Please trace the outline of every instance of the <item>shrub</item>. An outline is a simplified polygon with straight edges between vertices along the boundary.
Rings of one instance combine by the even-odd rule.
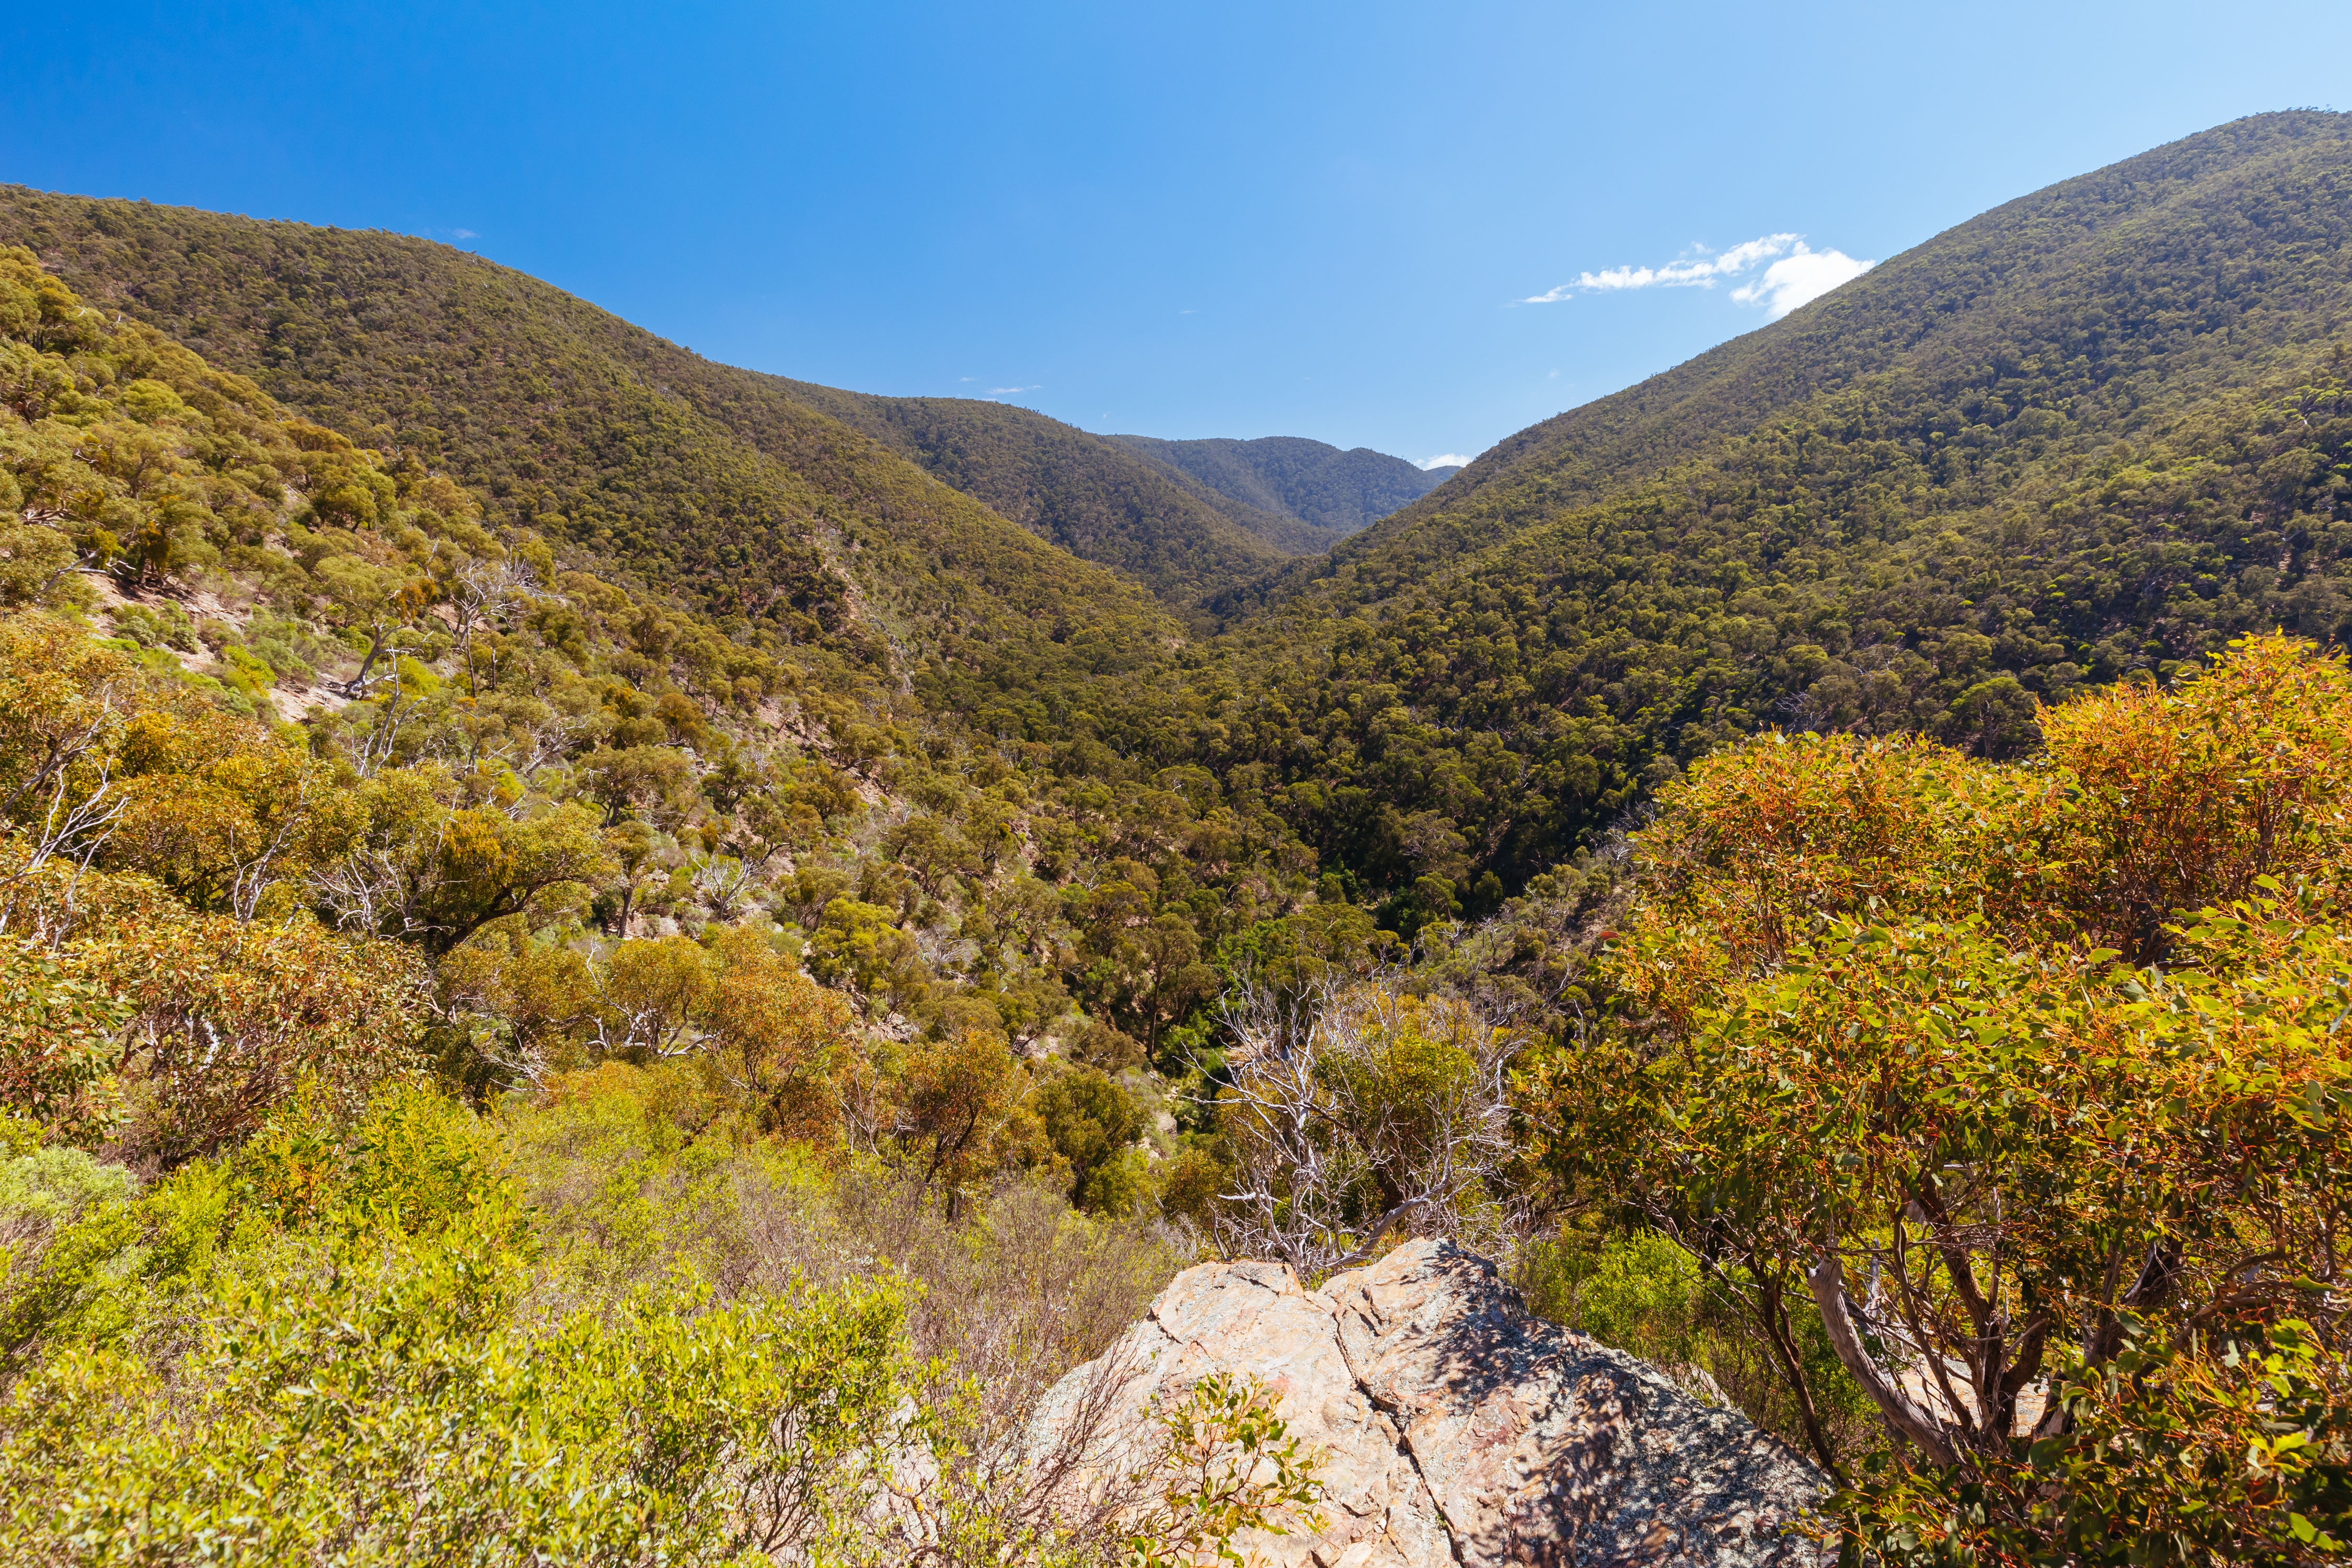
[[[536,1303],[529,1221],[511,1185],[488,1171],[488,1133],[458,1107],[410,1093],[380,1101],[341,1138],[304,1121],[278,1127],[230,1167],[194,1166],[136,1203],[110,1196],[52,1240],[38,1268],[11,1274],[4,1312],[16,1349],[41,1347],[0,1408],[0,1480],[15,1540],[115,1561],[320,1562],[442,1560],[528,1563],[564,1558],[730,1562],[751,1551],[809,1550],[849,1524],[883,1451],[914,1434],[898,1415],[908,1389],[902,1295],[886,1281],[717,1302],[690,1280],[659,1280],[574,1310]],[[68,1285],[111,1274],[113,1319],[94,1318]]]
[[[1698,766],[1647,837],[1667,880],[1612,961],[1625,989],[1617,1024],[1550,1054],[1528,1078],[1533,1121],[1558,1170],[1679,1241],[1751,1322],[1817,1456],[1850,1482],[1850,1521],[1867,1549],[1899,1559],[2075,1561],[2322,1550],[2278,1509],[2337,1494],[2347,1372],[2336,1230],[2346,1212],[2341,1125],[2352,1104],[2352,938],[2338,924],[2347,826],[2341,758],[2352,728],[2342,661],[2279,639],[2254,639],[2176,689],[2107,692],[2048,714],[2049,762],[1996,768],[1926,747],[1764,742]],[[1892,1445],[1864,1477],[1834,1439],[1833,1391],[1803,1350],[1816,1328],[1880,1415]],[[2103,1536],[2085,1521],[2126,1496],[2143,1525]],[[2162,1459],[2142,1447],[2177,1417],[2183,1449]]]

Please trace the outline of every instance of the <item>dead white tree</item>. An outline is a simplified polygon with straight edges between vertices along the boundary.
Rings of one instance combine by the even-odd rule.
[[[57,773],[47,801],[40,805],[40,816],[20,824],[21,837],[0,857],[0,936],[6,936],[18,911],[17,891],[54,858],[71,860],[75,869],[64,887],[56,914],[68,927],[73,922],[80,877],[103,847],[124,812],[128,799],[112,776],[112,757],[101,757],[92,764],[79,794],[68,791],[66,773]],[[44,940],[57,941],[56,931],[43,931]]]
[[[434,923],[421,913],[415,869],[418,857],[414,847],[406,842],[367,839],[354,845],[339,859],[312,869],[308,882],[315,900],[330,915],[336,929],[412,939],[436,929]]]
[[[401,734],[419,714],[420,705],[395,670],[378,683],[385,686],[387,696],[374,710],[366,730],[348,734],[344,752],[353,769],[362,779],[373,777],[395,763]]]
[[[688,857],[692,885],[698,898],[713,919],[725,923],[733,923],[752,892],[752,872],[740,859],[722,854],[694,854]]]
[[[89,759],[80,778],[60,769],[49,777],[46,801],[37,802],[37,816],[28,812],[16,824],[24,836],[26,858],[16,869],[26,874],[37,870],[53,858],[66,857],[86,865],[100,849],[125,809],[128,798],[113,775],[114,757],[101,754]]]
[[[12,839],[0,861],[0,935],[17,911],[15,890],[37,876],[53,858],[71,861],[77,868],[63,894],[68,921],[79,877],[111,837],[129,801],[116,773],[115,751],[130,710],[116,679],[107,679],[89,692],[51,693],[46,701],[26,703],[5,716],[6,738],[18,763],[0,783],[0,838]]]
[[[1509,1159],[1507,1072],[1517,1038],[1467,1003],[1411,995],[1393,974],[1360,982],[1336,977],[1296,993],[1283,993],[1248,977],[1221,1000],[1221,1016],[1235,1045],[1226,1058],[1232,1081],[1221,1092],[1223,1126],[1237,1160],[1232,1190],[1222,1194],[1215,1218],[1216,1241],[1228,1255],[1275,1258],[1310,1280],[1370,1260],[1391,1235],[1451,1236],[1461,1226],[1465,1206]]]
[[[474,638],[478,627],[496,621],[508,603],[535,596],[538,585],[529,564],[506,554],[491,557],[469,559],[460,565],[444,584],[444,595],[455,622],[467,675],[468,695],[478,692],[474,662]]]

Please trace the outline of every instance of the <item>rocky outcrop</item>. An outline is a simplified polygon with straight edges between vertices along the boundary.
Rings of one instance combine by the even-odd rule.
[[[1309,1291],[1279,1264],[1206,1264],[1181,1273],[1107,1356],[1057,1383],[1031,1426],[1031,1453],[1049,1453],[1080,1426],[1127,1442],[1102,1447],[1072,1484],[1131,1460],[1152,1428],[1156,1399],[1220,1369],[1258,1375],[1276,1392],[1291,1431],[1325,1448],[1326,1530],[1320,1536],[1251,1537],[1252,1560],[1284,1568],[1495,1568],[1520,1564],[1816,1564],[1835,1555],[1794,1527],[1825,1490],[1821,1472],[1736,1412],[1698,1402],[1635,1358],[1532,1318],[1490,1264],[1444,1242],[1417,1241]]]

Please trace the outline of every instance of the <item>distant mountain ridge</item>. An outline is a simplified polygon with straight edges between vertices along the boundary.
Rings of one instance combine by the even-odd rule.
[[[1294,558],[1318,555],[1426,493],[1457,469],[1423,470],[1407,461],[1364,448],[1347,450],[1300,437],[1181,441],[1089,433],[1024,407],[978,399],[888,396],[769,376],[792,397],[863,433],[1022,526],[1085,559],[1109,564],[1138,578],[1179,611],[1195,608]]]
[[[762,377],[791,397],[862,433],[1019,525],[1084,559],[1112,566],[1136,578],[1179,612],[1298,555],[1320,553],[1344,535],[1303,526],[1289,517],[1236,506],[1109,437],[1094,435],[1025,408],[976,399],[885,396],[771,376]]]
[[[1293,520],[1337,538],[1345,538],[1422,499],[1458,469],[1452,467],[1425,470],[1403,459],[1362,447],[1345,450],[1306,437],[1216,438],[1173,441],[1132,434],[1108,437],[1237,505]]]

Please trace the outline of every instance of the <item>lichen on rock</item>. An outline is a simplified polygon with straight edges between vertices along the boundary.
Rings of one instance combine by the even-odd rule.
[[[1107,1483],[1145,1454],[1157,1400],[1219,1370],[1256,1375],[1276,1393],[1290,1430],[1324,1449],[1325,1530],[1319,1536],[1258,1537],[1238,1543],[1267,1568],[1504,1568],[1507,1565],[1702,1564],[1716,1568],[1822,1563],[1835,1554],[1801,1527],[1828,1489],[1821,1471],[1736,1411],[1705,1405],[1635,1358],[1532,1317],[1491,1264],[1444,1241],[1419,1240],[1307,1290],[1286,1267],[1260,1262],[1200,1265],[1178,1276],[1106,1356],[1066,1375],[1043,1402],[1028,1435],[1031,1454],[1068,1453],[1074,1426],[1087,1427],[1087,1458],[1061,1480],[1076,1489]]]

